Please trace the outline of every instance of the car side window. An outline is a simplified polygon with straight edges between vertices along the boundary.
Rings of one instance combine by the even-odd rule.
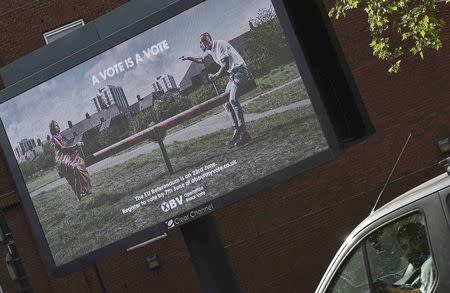
[[[373,282],[373,291],[377,293],[392,292],[413,292],[430,293],[434,288],[437,279],[437,275],[430,248],[428,242],[426,226],[423,215],[418,212],[402,218],[377,230],[367,237],[365,243],[370,271],[370,278]]]
[[[427,293],[433,292],[437,279],[436,269],[428,242],[426,225],[423,215],[419,212],[415,212],[399,219],[374,231],[361,242],[338,270],[328,288],[326,293],[351,293],[355,292],[362,293],[392,293],[396,292]]]
[[[356,249],[339,270],[326,292],[329,293],[350,293],[369,292],[368,280],[367,275],[364,264],[362,249],[361,247]]]

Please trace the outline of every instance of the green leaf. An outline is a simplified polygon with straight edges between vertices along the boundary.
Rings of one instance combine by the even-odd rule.
[[[443,19],[437,13],[435,0],[423,0],[419,1],[405,0],[367,0],[363,2],[360,0],[336,0],[334,7],[330,9],[329,13],[330,17],[336,17],[345,16],[349,10],[355,9],[363,3],[363,9],[367,15],[368,26],[371,39],[369,45],[372,49],[373,55],[389,64],[389,72],[394,73],[399,72],[401,60],[405,53],[415,55],[419,54],[420,58],[424,60],[424,50],[427,48],[438,50],[442,47],[441,33],[445,23]],[[450,0],[446,0],[445,3],[449,3]],[[397,37],[391,37],[397,33]]]

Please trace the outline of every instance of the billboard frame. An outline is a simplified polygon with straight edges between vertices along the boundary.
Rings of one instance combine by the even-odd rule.
[[[333,126],[323,102],[323,98],[314,75],[310,67],[310,63],[305,56],[301,43],[300,36],[297,36],[282,0],[272,0],[273,6],[284,29],[290,48],[294,55],[295,60],[310,97],[311,101],[328,143],[329,148],[290,166],[259,179],[254,182],[223,195],[209,202],[214,207],[214,211],[232,204],[259,191],[297,175],[320,164],[334,159],[341,148]],[[29,220],[42,257],[50,273],[56,276],[63,276],[87,266],[94,265],[97,260],[104,258],[119,250],[124,250],[169,231],[166,223],[160,223],[84,255],[61,266],[56,266],[36,211],[34,207],[19,166],[8,138],[2,121],[0,119],[0,143],[18,191],[21,202]],[[166,8],[137,21],[113,34],[55,63],[0,91],[0,104],[62,73],[155,26],[205,1],[206,0],[184,0],[171,4]]]

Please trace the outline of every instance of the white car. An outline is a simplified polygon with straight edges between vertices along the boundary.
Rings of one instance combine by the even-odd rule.
[[[445,173],[409,191],[383,206],[374,212],[353,230],[335,256],[317,288],[315,293],[346,293],[415,292],[428,293],[433,292],[450,293],[450,176]]]

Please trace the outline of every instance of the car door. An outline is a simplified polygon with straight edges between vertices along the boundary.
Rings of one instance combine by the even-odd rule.
[[[400,288],[406,291],[419,290],[424,293],[439,292],[450,292],[450,269],[449,254],[450,250],[449,239],[449,223],[445,215],[445,207],[442,203],[440,194],[436,193],[394,210],[370,224],[357,235],[342,253],[347,255],[330,275],[331,279],[323,292],[331,293],[382,292],[389,292],[393,288]],[[450,195],[448,201],[450,207]],[[450,212],[447,215],[450,220]]]

